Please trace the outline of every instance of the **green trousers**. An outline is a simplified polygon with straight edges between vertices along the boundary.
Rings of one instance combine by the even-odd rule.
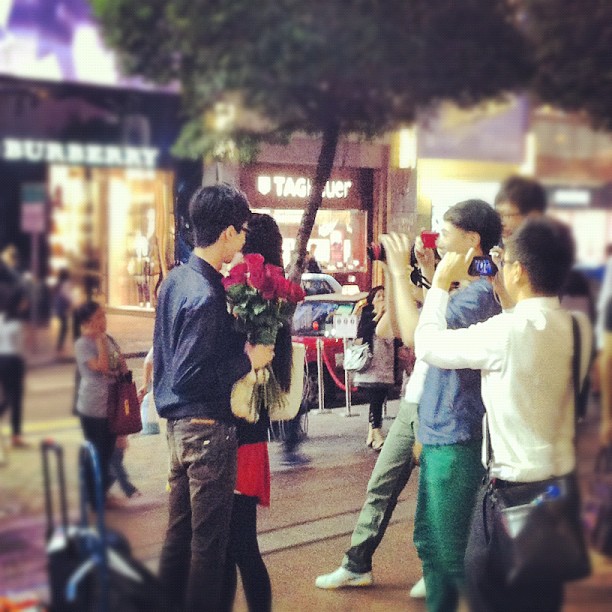
[[[474,502],[484,473],[481,461],[481,439],[472,442],[441,446],[423,445],[420,461],[420,474],[414,533],[414,543],[422,563],[427,595],[426,603],[428,612],[451,612],[457,609],[459,596],[464,590],[464,559]]]

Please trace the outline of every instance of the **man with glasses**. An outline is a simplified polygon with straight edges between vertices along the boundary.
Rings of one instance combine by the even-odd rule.
[[[453,280],[466,277],[472,253],[447,252],[435,272],[415,333],[415,354],[433,368],[453,370],[466,368],[481,375],[483,400],[486,407],[489,444],[483,442],[483,456],[489,456],[488,479],[477,498],[465,560],[469,608],[474,612],[523,612],[561,610],[564,584],[535,574],[521,585],[508,586],[498,570],[500,561],[491,543],[496,537],[492,524],[493,492],[498,489],[565,476],[575,485],[574,396],[572,377],[573,334],[571,316],[562,308],[558,297],[574,261],[574,245],[570,229],[558,221],[543,217],[528,220],[508,238],[501,265],[504,286],[515,308],[464,329],[453,329],[447,323],[446,313],[451,299],[449,292]],[[580,382],[584,381],[588,369],[592,340],[588,317],[576,312],[581,344]]]
[[[234,331],[232,316],[228,313],[225,293],[220,272],[222,265],[229,263],[244,244],[250,212],[247,198],[232,186],[221,184],[197,189],[189,206],[195,246],[188,262],[173,269],[160,287],[154,334],[154,394],[159,415],[167,420],[167,438],[170,452],[169,485],[169,521],[160,561],[160,578],[168,599],[164,610],[186,612],[218,611],[236,474],[237,437],[230,402],[232,385],[252,369],[262,368],[273,359],[273,347],[245,344],[245,339]]]
[[[529,217],[539,216],[545,213],[547,205],[546,195],[542,186],[535,180],[517,176],[511,176],[505,180],[495,198],[495,207],[501,218],[502,224],[502,239],[506,239],[515,232],[525,219]]]

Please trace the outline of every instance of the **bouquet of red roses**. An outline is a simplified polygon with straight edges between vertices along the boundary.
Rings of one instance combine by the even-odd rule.
[[[264,257],[259,254],[249,254],[244,256],[243,262],[233,267],[223,282],[231,312],[234,316],[237,330],[245,334],[251,344],[275,345],[278,330],[284,325],[289,325],[297,304],[304,299],[305,294],[301,287],[285,278],[282,268],[269,264],[264,264]],[[235,384],[232,394],[232,409],[235,414],[251,422],[257,421],[259,416],[259,407],[262,403],[268,407],[270,414],[286,400],[270,365],[262,370],[249,374]]]
[[[223,281],[231,312],[236,318],[237,329],[247,335],[247,340],[253,344],[261,344],[274,345],[278,331],[283,324],[289,324],[297,303],[303,300],[305,295],[301,287],[285,278],[282,268],[269,264],[264,264],[264,257],[259,254],[249,254],[244,256],[244,260],[232,268],[229,275]]]

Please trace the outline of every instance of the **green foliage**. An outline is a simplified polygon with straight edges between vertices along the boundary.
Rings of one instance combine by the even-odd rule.
[[[505,0],[311,0],[307,2],[292,0],[151,0],[140,4],[131,0],[91,0],[104,28],[107,41],[118,50],[125,71],[159,82],[179,81],[185,100],[185,108],[193,121],[186,127],[175,150],[192,157],[204,152],[218,157],[228,152],[228,142],[254,153],[257,142],[282,139],[296,131],[319,134],[336,125],[340,134],[354,132],[372,136],[414,119],[418,110],[448,98],[466,106],[522,85],[530,73],[524,43],[512,23],[512,12]],[[239,113],[233,128],[218,135],[203,125],[203,117],[220,99],[236,94],[243,109],[257,112],[267,122],[264,126]]]
[[[534,90],[543,101],[571,111],[587,111],[596,126],[612,130],[612,2],[608,0],[583,0],[579,3],[566,0],[521,0],[524,6],[523,23],[530,36],[537,68],[533,83]]]

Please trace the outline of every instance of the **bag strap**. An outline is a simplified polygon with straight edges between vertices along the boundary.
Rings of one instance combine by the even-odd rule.
[[[571,317],[572,321],[573,338],[574,346],[572,367],[573,375],[574,397],[574,407],[575,417],[577,415],[581,392],[580,377],[581,347],[581,339],[579,326],[576,318],[572,313]]]

